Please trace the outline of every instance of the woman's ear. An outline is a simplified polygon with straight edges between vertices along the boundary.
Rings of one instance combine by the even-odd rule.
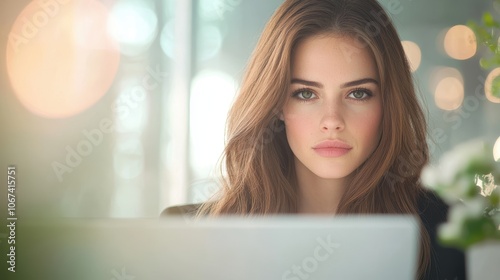
[[[284,121],[284,118],[282,110],[278,115],[279,120]]]

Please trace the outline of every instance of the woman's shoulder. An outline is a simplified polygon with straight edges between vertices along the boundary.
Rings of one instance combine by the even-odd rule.
[[[465,257],[463,252],[457,249],[442,246],[438,241],[437,232],[438,226],[442,223],[446,222],[449,208],[447,204],[442,200],[433,192],[429,191],[425,191],[419,196],[418,203],[419,215],[423,224],[429,235],[431,243],[431,265],[427,277],[424,279],[453,279],[460,280],[465,279],[466,272],[465,269]]]
[[[201,207],[202,203],[199,203],[195,204],[189,204],[173,206],[168,207],[161,212],[160,217],[176,216],[180,215],[185,216],[192,216],[196,215],[197,211]]]
[[[446,203],[437,196],[434,192],[425,190],[421,193],[418,199],[418,211],[423,223],[427,226],[434,227],[443,222],[446,221],[449,207]]]

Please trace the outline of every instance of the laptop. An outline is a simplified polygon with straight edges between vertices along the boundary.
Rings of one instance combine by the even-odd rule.
[[[220,280],[302,280],[306,279],[379,280],[393,279],[404,280],[415,279],[418,250],[418,224],[412,216],[343,216],[334,217],[304,216],[275,216],[245,218],[233,217],[200,220],[192,223],[180,218],[167,218],[159,220],[138,220],[120,219],[98,220],[71,220],[67,221],[24,223],[18,230],[17,276],[41,279],[146,280],[166,279],[183,280],[215,279]],[[28,279],[24,278],[6,278],[11,279]]]

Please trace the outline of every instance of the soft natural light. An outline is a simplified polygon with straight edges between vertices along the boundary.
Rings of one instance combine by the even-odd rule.
[[[7,71],[12,87],[21,103],[32,113],[49,118],[63,118],[75,115],[87,109],[97,102],[109,89],[115,77],[120,59],[119,49],[117,44],[102,27],[106,25],[108,18],[108,10],[101,2],[93,0],[63,2],[53,1],[53,9],[41,10],[38,1],[34,1],[27,5],[17,18],[9,34],[9,41],[6,53]]]
[[[135,137],[132,135],[127,138],[119,140],[115,146],[114,153],[113,152],[114,158],[114,166],[115,174],[124,179],[131,179],[135,178],[140,175],[143,171],[144,167],[144,148],[142,143],[140,137]]]
[[[119,133],[133,133],[142,131],[146,125],[148,120],[148,99],[147,95],[149,94],[145,88],[137,85],[133,86],[130,86],[124,89],[119,93],[112,106],[111,109],[114,113],[115,121],[115,130]]]
[[[234,10],[234,6],[243,0],[200,0],[198,7],[198,12],[201,19],[205,21],[210,21],[223,20],[225,10],[229,11]]]
[[[160,42],[161,48],[165,55],[172,59],[174,58],[174,52],[175,24],[175,20],[171,20],[166,23],[162,29],[160,37]]]
[[[209,175],[222,153],[224,145],[225,126],[228,111],[232,102],[237,89],[237,84],[231,76],[225,73],[217,71],[206,70],[200,73],[193,79],[190,106],[190,133],[191,157],[192,166],[196,174],[204,178]]]
[[[140,54],[147,50],[156,36],[158,20],[155,13],[151,9],[138,1],[136,2],[120,2],[116,4],[111,11],[110,18],[107,27],[110,33],[121,45],[121,49],[123,54],[131,56]]]
[[[206,60],[215,56],[219,52],[222,45],[222,36],[221,32],[219,28],[213,25],[202,26],[199,30],[198,42],[198,56],[200,60]]]

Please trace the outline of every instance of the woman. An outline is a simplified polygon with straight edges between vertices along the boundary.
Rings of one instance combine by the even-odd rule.
[[[372,214],[386,213],[413,214],[421,219],[421,249],[418,273],[420,279],[464,279],[464,259],[460,252],[438,246],[435,241],[435,227],[446,218],[446,206],[434,196],[424,192],[419,182],[420,172],[428,160],[425,120],[414,90],[408,63],[396,30],[381,6],[374,0],[287,0],[277,10],[264,30],[250,61],[238,96],[229,114],[228,123],[228,139],[225,151],[225,168],[227,173],[224,177],[221,191],[216,198],[200,206],[187,206],[167,209],[166,214],[196,210],[198,215],[220,215],[229,214],[260,215],[281,213],[334,214]]]

